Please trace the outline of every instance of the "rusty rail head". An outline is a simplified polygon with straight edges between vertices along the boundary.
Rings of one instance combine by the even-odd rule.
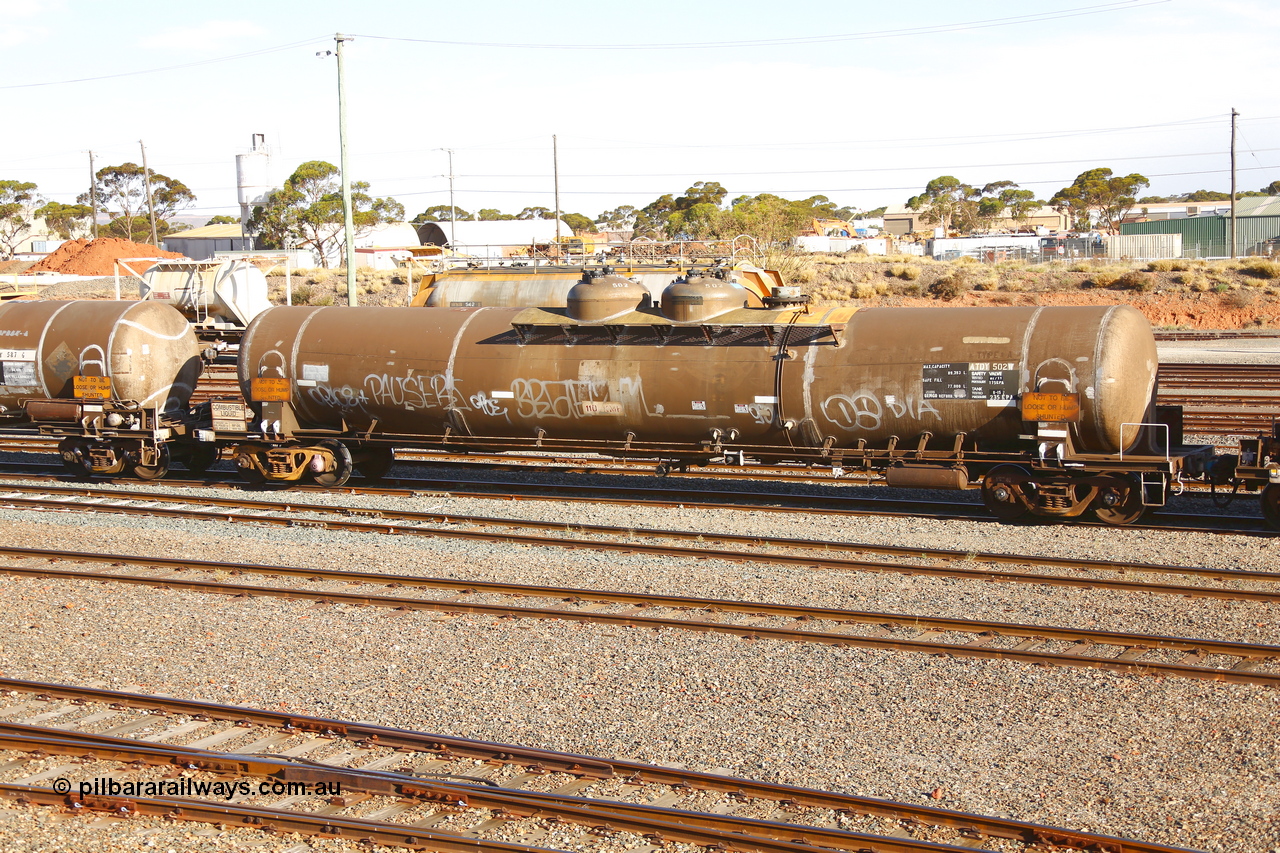
[[[265,757],[218,753],[186,747],[140,742],[124,738],[0,722],[0,747],[21,750],[32,748],[63,754],[94,753],[94,757],[200,766],[296,781],[335,781],[375,795],[397,795],[456,808],[487,808],[498,814],[519,816],[555,814],[583,826],[594,826],[603,819],[611,829],[700,845],[708,849],[747,849],[764,853],[800,853],[809,846],[858,851],[872,849],[893,853],[970,849],[797,824],[700,813],[607,800],[425,780],[384,771],[365,771]],[[631,784],[663,783],[686,790],[717,790],[743,799],[762,795],[785,806],[824,808],[950,827],[974,837],[991,836],[1121,853],[1179,853],[1179,848],[925,807],[780,786],[689,771],[625,763],[635,771],[625,778]],[[308,730],[334,731],[353,725],[310,718]],[[743,837],[772,841],[743,845]],[[106,808],[119,808],[119,802],[112,801]]]

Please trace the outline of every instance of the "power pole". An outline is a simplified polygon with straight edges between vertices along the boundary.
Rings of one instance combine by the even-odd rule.
[[[557,248],[558,252],[561,237],[560,226],[560,219],[561,215],[559,189],[558,172],[558,149],[557,136],[553,134],[553,164],[554,186],[555,208],[555,229]]]
[[[353,216],[347,152],[347,132],[345,78],[342,46],[344,42],[354,40],[339,33],[335,35],[338,77],[341,187],[343,203],[347,290],[349,306],[357,306]]]
[[[1230,241],[1230,258],[1234,260],[1237,256],[1236,231],[1237,226],[1236,215],[1236,199],[1237,187],[1236,164],[1236,152],[1237,118],[1239,114],[1233,107],[1231,113],[1231,146],[1230,155],[1231,177]]]
[[[145,146],[141,140],[140,141],[144,171],[144,177],[147,197],[147,201],[150,223],[150,233],[151,245],[158,246],[158,240],[156,223],[149,169],[147,165]]]
[[[443,149],[447,152],[448,158],[448,172],[449,188],[450,210],[450,238],[451,250],[456,255],[456,228],[454,223],[456,222],[456,208],[454,198],[454,172],[452,162],[453,149]]]
[[[94,154],[90,149],[89,153],[90,177],[90,191],[92,211],[92,229],[93,239],[98,239],[97,207],[96,196],[96,174],[94,162]]]

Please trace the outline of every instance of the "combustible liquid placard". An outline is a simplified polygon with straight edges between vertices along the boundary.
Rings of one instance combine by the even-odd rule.
[[[110,398],[112,389],[110,378],[94,376],[74,376],[73,381],[73,393],[76,398],[90,400],[105,400]]]
[[[1078,422],[1081,418],[1079,394],[1028,392],[1021,397],[1022,420],[1029,422],[1051,422],[1055,423]]]

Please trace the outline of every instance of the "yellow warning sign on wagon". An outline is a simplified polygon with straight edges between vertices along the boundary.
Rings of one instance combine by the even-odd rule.
[[[73,391],[75,398],[90,400],[105,400],[111,398],[112,388],[110,378],[97,376],[74,376],[73,381]]]
[[[1081,419],[1080,394],[1029,392],[1022,395],[1021,406],[1023,420],[1030,422],[1075,422]]]
[[[290,397],[290,382],[287,378],[267,377],[252,378],[250,391],[252,401],[257,402],[280,401],[288,401]]]

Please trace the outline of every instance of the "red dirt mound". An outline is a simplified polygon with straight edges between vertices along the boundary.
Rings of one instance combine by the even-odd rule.
[[[123,258],[183,258],[182,253],[168,252],[148,244],[141,244],[118,238],[101,238],[90,240],[83,238],[64,243],[54,252],[30,268],[28,272],[48,271],[71,275],[98,276],[112,275],[115,271],[114,261]],[[149,261],[129,262],[129,267],[140,274],[152,265]]]

